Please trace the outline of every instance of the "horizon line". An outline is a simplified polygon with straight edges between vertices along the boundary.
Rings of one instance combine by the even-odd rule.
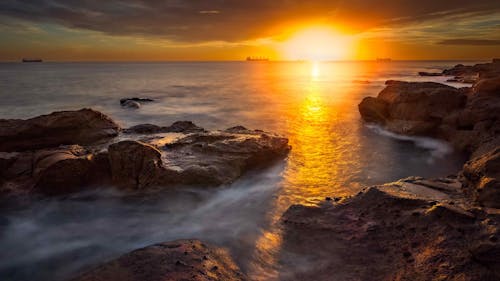
[[[490,61],[496,58],[491,58],[487,59],[483,58],[471,59],[472,58],[462,59],[456,58],[458,59],[390,59],[390,61],[374,59],[363,59],[341,60],[279,60],[257,61],[246,61],[245,59],[237,60],[43,60],[42,62],[28,63],[26,64],[53,63],[180,63],[184,62],[188,63],[197,62],[208,62],[206,63],[215,62],[243,62],[251,64],[260,63],[260,64],[281,62],[292,63],[311,63],[318,62],[325,63],[348,62],[372,62],[385,63],[396,62],[437,61]],[[23,63],[22,58],[18,60],[0,60],[0,63]]]

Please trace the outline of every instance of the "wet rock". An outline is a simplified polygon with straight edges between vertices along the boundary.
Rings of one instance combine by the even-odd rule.
[[[120,103],[121,105],[125,105],[125,103],[130,102],[135,102],[141,104],[139,103],[148,102],[152,102],[155,100],[148,98],[139,98],[136,97],[132,98],[126,98],[120,99]]]
[[[457,65],[451,70],[443,72],[447,75],[462,75],[456,78],[465,77],[472,74],[477,75],[472,88],[454,88],[442,84],[430,82],[409,82],[387,81],[387,87],[379,93],[377,98],[369,97],[364,99],[359,106],[360,114],[365,121],[377,123],[396,133],[411,135],[423,135],[445,139],[450,142],[457,148],[471,154],[475,157],[479,156],[500,145],[498,135],[500,131],[500,64],[493,63],[470,66]]]
[[[286,138],[260,131],[253,131],[248,130],[235,133],[230,133],[222,131],[195,133],[183,138],[179,139],[160,148],[162,152],[167,172],[160,180],[163,184],[183,184],[196,185],[201,184],[218,185],[230,183],[241,176],[245,172],[249,170],[268,166],[276,160],[284,158],[290,149]]]
[[[311,206],[294,205],[287,210],[281,219],[284,228],[279,260],[283,272],[279,280],[437,280],[481,280],[495,280],[500,278],[498,252],[498,244],[489,239],[493,233],[498,233],[497,225],[488,223],[489,219],[470,211],[467,198],[456,188],[457,180],[437,180],[435,185],[433,180],[414,178],[369,188],[355,196],[342,201],[338,204]],[[428,185],[418,185],[418,181],[425,181]],[[449,188],[442,188],[441,184],[449,184]],[[412,183],[406,187],[401,183]],[[433,186],[440,187],[434,190]]]
[[[444,73],[428,72],[418,72],[419,76],[431,76],[429,77],[442,76],[443,74]]]
[[[110,145],[108,149],[111,172],[113,184],[121,188],[136,189],[142,189],[157,184],[157,179],[162,170],[162,166],[161,153],[155,148],[147,144],[136,141],[122,141],[111,145]]]
[[[479,203],[487,207],[500,208],[500,148],[497,148],[479,157],[473,159],[469,161],[464,165],[463,174],[471,193]]]
[[[215,186],[233,182],[248,170],[264,167],[285,156],[290,149],[287,139],[268,133],[243,129],[224,131],[207,132],[190,122],[183,121],[164,128],[161,132],[189,133],[187,136],[164,142],[163,138],[169,138],[162,133],[158,135],[149,134],[140,141],[124,141],[110,145],[108,149],[110,158],[111,171],[114,184],[124,188],[141,189],[148,187],[168,187],[178,185],[194,185]],[[147,132],[152,131],[148,125]]]
[[[6,152],[31,150],[51,147],[55,147],[65,144],[75,144],[86,145],[111,138],[117,135],[119,131],[119,126],[108,117],[99,112],[89,109],[82,109],[77,111],[61,111],[24,120],[18,119],[4,119],[0,120],[0,151]]]
[[[388,105],[385,101],[375,98],[371,97],[367,97],[362,100],[362,102],[357,106],[364,120],[368,122],[372,122],[381,124],[385,124],[389,116]]]
[[[126,100],[125,102],[121,103],[121,106],[124,107],[135,109],[137,109],[141,107],[141,104],[138,102],[131,100]]]
[[[203,128],[199,127],[190,121],[175,121],[172,125],[168,126],[159,126],[151,124],[139,124],[124,130],[124,133],[143,134],[171,133],[188,133],[201,132],[205,131]]]
[[[95,268],[73,279],[73,281],[158,281],[168,280],[227,281],[246,280],[246,277],[225,250],[220,248],[203,243],[197,240],[178,240],[176,241],[157,244],[133,251],[118,258]]]
[[[76,192],[91,186],[111,185],[123,189],[139,190],[152,187],[163,188],[184,185],[216,186],[233,182],[248,170],[264,167],[271,164],[276,160],[284,158],[290,149],[286,138],[258,130],[250,130],[243,127],[235,127],[229,130],[208,132],[189,121],[178,121],[167,127],[145,124],[132,127],[123,134],[106,142],[93,143],[84,146],[76,145],[68,145],[21,152],[0,152],[0,194],[12,194],[38,192],[48,195],[55,195]],[[102,119],[112,121],[105,115]],[[52,139],[49,134],[45,138]],[[74,112],[66,114],[72,116]]]
[[[34,162],[33,177],[35,182],[34,187],[35,191],[48,195],[55,195],[66,194],[80,191],[88,187],[100,184],[109,184],[110,180],[110,168],[106,153],[99,153],[93,154],[82,147],[78,146],[70,146],[66,147],[62,147],[58,149],[38,151],[34,153]]]
[[[359,110],[363,119],[368,122],[373,122],[384,124],[388,129],[397,133],[413,135],[433,135],[437,133],[437,129],[445,117],[451,113],[459,110],[465,106],[467,97],[457,89],[446,85],[432,82],[413,82],[387,81],[385,89],[380,92],[377,98],[366,97],[359,105]]]

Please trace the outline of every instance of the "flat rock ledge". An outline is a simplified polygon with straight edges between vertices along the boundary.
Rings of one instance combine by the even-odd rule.
[[[286,157],[290,149],[286,138],[259,130],[250,130],[240,126],[218,131],[207,131],[188,121],[178,121],[169,126],[158,126],[150,124],[139,125],[123,130],[107,116],[90,109],[84,109],[77,111],[55,112],[51,114],[25,120],[0,120],[0,194],[23,194],[40,193],[48,195],[66,194],[79,191],[87,187],[101,185],[111,185],[126,190],[141,190],[186,185],[216,186],[231,183],[249,170],[264,167]]]
[[[242,281],[247,279],[225,250],[202,242],[197,240],[179,240],[175,241],[157,244],[133,251],[88,271],[71,280],[74,281],[160,281],[173,280],[214,281]]]
[[[283,235],[280,262],[283,266],[281,280],[411,280],[415,281],[442,280],[500,280],[500,248],[499,237],[500,211],[496,209],[482,208],[475,205],[464,194],[461,182],[454,178],[430,180],[419,178],[409,178],[392,183],[371,187],[350,198],[346,198],[336,201],[330,199],[317,206],[292,205],[282,217]]]

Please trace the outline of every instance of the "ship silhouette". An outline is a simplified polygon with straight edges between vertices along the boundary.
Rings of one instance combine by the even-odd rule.
[[[250,56],[246,58],[246,61],[269,61],[269,58],[265,57],[252,57]]]
[[[43,60],[38,58],[23,58],[22,61],[23,63],[38,62],[43,62]]]

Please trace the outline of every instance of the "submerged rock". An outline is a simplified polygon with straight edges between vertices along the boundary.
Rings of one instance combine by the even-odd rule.
[[[120,128],[115,122],[105,115],[91,109],[83,109],[76,111],[61,111],[24,120],[18,119],[0,119],[0,151],[8,152],[32,150],[53,147],[66,144],[71,144],[88,145],[99,141],[103,141],[111,138],[117,136]]]
[[[148,98],[143,98],[133,97],[131,98],[126,98],[120,99],[120,103],[121,105],[125,105],[128,102],[135,102],[141,104],[139,103],[148,102],[152,102],[155,100]]]
[[[179,240],[175,241],[157,244],[133,251],[118,258],[93,269],[72,280],[75,281],[161,281],[166,280],[229,281],[246,280],[246,277],[225,250],[220,248],[203,243],[197,240]]]
[[[155,100],[148,98],[142,98],[134,97],[132,98],[126,98],[120,99],[120,105],[123,107],[134,109],[136,109],[140,108],[142,103],[152,102]]]
[[[294,205],[287,210],[281,220],[284,226],[280,262],[283,266],[281,280],[432,280],[497,280],[500,276],[499,268],[500,260],[496,255],[500,246],[497,240],[489,238],[498,236],[499,230],[500,214],[490,213],[475,209],[461,192],[461,184],[455,179],[441,179],[436,181],[421,179],[406,179],[398,182],[369,188],[353,197],[334,203],[311,206]]]
[[[134,109],[137,109],[141,107],[141,104],[138,102],[132,100],[128,100],[126,101],[122,103],[121,102],[121,106]]]

